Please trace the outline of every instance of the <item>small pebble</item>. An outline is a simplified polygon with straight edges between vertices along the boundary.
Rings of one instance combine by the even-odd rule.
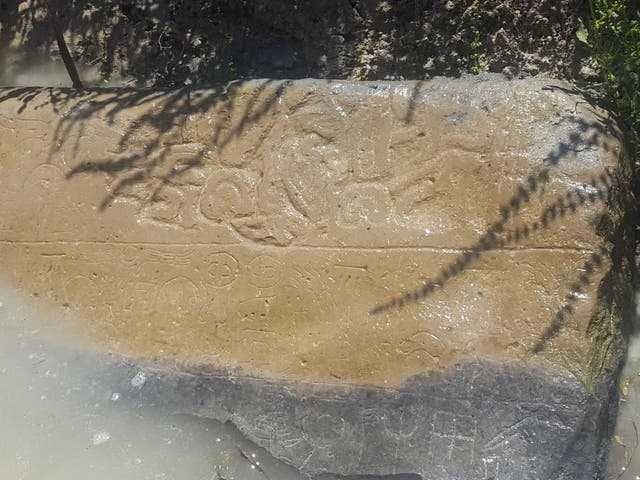
[[[147,379],[146,374],[142,371],[138,371],[135,376],[131,379],[131,385],[136,388],[140,388],[145,384]]]
[[[106,432],[99,432],[93,435],[92,440],[92,445],[97,446],[106,442],[110,439],[110,435],[109,432],[104,431]]]

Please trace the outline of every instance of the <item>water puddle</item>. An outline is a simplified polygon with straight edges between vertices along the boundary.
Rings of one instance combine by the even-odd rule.
[[[74,351],[52,343],[34,316],[4,289],[0,294],[0,447],[1,478],[20,480],[115,480],[173,479],[180,480],[263,480],[297,480],[302,478],[297,472],[272,458],[268,453],[245,440],[232,426],[192,416],[169,413],[151,403],[132,402],[128,391],[145,388],[146,374],[127,365],[105,367],[99,356],[86,351]]]
[[[640,480],[640,354],[640,332],[636,332],[630,340],[626,363],[620,377],[619,387],[620,399],[618,415],[616,422],[615,433],[612,441],[609,456],[607,479],[614,480]]]

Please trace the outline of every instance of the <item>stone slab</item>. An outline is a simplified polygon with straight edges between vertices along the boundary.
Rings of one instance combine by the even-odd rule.
[[[564,84],[545,80],[507,81],[495,79],[373,83],[266,80],[236,83],[217,90],[143,91],[0,90],[0,254],[2,279],[50,314],[72,321],[90,344],[157,368],[158,388],[189,412],[231,421],[252,440],[308,475],[413,474],[432,479],[586,478],[598,471],[602,454],[611,359],[621,353],[606,342],[620,334],[603,300],[610,271],[609,244],[599,234],[598,226],[617,221],[607,206],[620,152],[619,143],[605,125],[605,117]]]
[[[418,287],[458,261],[463,253],[416,249],[349,251],[320,248],[254,249],[237,246],[220,248],[206,245],[171,246],[44,242],[35,244],[9,243],[0,245],[4,273],[12,274],[16,287],[59,306],[61,315],[77,316],[81,330],[110,350],[148,358],[156,357],[189,365],[209,365],[230,367],[251,375],[312,381],[398,386],[416,374],[446,366],[457,359],[479,355],[503,359],[528,358],[565,304],[574,309],[561,330],[538,354],[542,357],[562,356],[563,367],[582,372],[590,342],[583,336],[596,305],[595,288],[602,275],[595,264],[586,280],[594,285],[580,285],[580,268],[593,261],[594,252],[567,250],[516,250],[484,253],[464,274],[453,276],[421,301],[373,315],[369,310],[400,292]]]
[[[412,474],[427,479],[483,480],[497,479],[530,480],[567,478],[578,479],[592,478],[598,466],[600,445],[596,440],[599,405],[573,375],[534,368],[518,362],[494,362],[479,361],[458,364],[440,372],[416,378],[395,390],[347,385],[304,384],[279,381],[257,381],[246,378],[192,371],[190,375],[143,367],[148,379],[143,389],[130,388],[128,376],[114,384],[126,395],[125,401],[154,402],[160,408],[231,422],[250,440],[266,448],[276,457],[294,466],[307,475],[320,478],[328,472],[349,477],[358,474],[385,476]],[[128,372],[132,377],[140,364]]]

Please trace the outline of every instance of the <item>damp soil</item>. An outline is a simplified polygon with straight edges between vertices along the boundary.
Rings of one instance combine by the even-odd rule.
[[[578,0],[539,0],[531,2],[518,0],[461,1],[299,0],[271,0],[259,2],[228,0],[197,2],[182,0],[145,1],[141,0],[117,1],[78,0],[69,8],[60,8],[59,20],[75,61],[88,83],[172,87],[193,84],[209,84],[243,78],[332,78],[369,80],[392,79],[423,79],[438,75],[457,76],[466,73],[501,72],[508,76],[546,75],[556,77],[593,74],[574,35],[583,6]],[[61,63],[44,0],[2,0],[0,8],[0,83],[6,83],[26,69],[52,61]]]

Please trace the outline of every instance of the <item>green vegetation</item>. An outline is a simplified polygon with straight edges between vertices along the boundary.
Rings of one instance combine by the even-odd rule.
[[[365,80],[367,75],[367,67],[365,63],[365,56],[367,49],[364,44],[361,43],[356,45],[355,50],[356,55],[355,59],[356,65],[354,69],[353,78],[360,80]]]
[[[631,152],[637,159],[640,142],[640,10],[629,0],[588,0],[589,16],[586,22],[581,24],[577,33],[578,39],[588,46],[600,70],[602,79],[601,90],[605,97],[605,104],[618,118],[620,124],[625,131]]]
[[[474,29],[474,38],[470,45],[471,49],[471,63],[472,61],[471,70],[472,73],[477,74],[480,72],[480,53],[483,46],[479,29]]]
[[[616,363],[620,360],[609,352],[621,351],[624,347],[614,343],[620,341],[613,330],[614,318],[622,319],[634,317],[626,308],[635,309],[632,299],[638,282],[635,243],[638,239],[637,232],[639,206],[637,202],[640,184],[640,172],[637,165],[640,159],[640,5],[636,0],[587,0],[588,14],[578,28],[577,36],[580,41],[588,46],[591,55],[598,67],[601,79],[599,84],[591,85],[601,96],[601,102],[615,117],[624,134],[630,162],[622,162],[619,182],[631,182],[631,188],[618,188],[613,203],[618,204],[619,226],[609,235],[626,237],[628,248],[613,250],[611,255],[614,267],[605,282],[611,282],[609,287],[617,313],[608,320],[604,311],[597,313],[590,325],[591,333],[594,337],[592,358],[600,358],[592,365],[608,365],[610,371],[616,371]],[[627,467],[632,462],[628,459]]]

